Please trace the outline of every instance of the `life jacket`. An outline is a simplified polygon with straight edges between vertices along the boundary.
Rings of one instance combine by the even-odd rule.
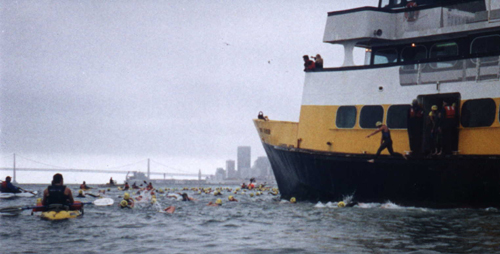
[[[7,186],[7,182],[5,180],[3,183],[2,181],[0,188],[1,186],[0,191],[3,192],[7,192],[9,191]]]
[[[66,188],[66,186],[62,185],[51,185],[47,188],[48,190],[47,205],[54,204],[59,204],[68,205],[68,196],[64,194],[64,192]]]
[[[451,106],[445,106],[445,111],[447,120],[448,119],[453,119],[455,118],[455,114],[456,112],[455,107]]]
[[[423,111],[419,108],[410,107],[410,118],[421,118],[423,115]]]

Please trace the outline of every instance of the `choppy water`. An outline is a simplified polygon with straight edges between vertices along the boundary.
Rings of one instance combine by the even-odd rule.
[[[500,213],[495,209],[463,209],[441,210],[402,207],[372,204],[361,207],[345,208],[317,207],[324,206],[306,202],[292,204],[275,201],[274,196],[267,194],[258,197],[224,192],[222,197],[223,205],[219,207],[206,206],[208,202],[217,199],[212,195],[197,195],[192,191],[184,191],[199,200],[194,202],[175,201],[159,195],[158,199],[162,207],[173,205],[178,208],[174,214],[159,213],[152,207],[132,209],[120,209],[117,205],[123,192],[113,189],[109,194],[116,202],[112,207],[86,206],[84,216],[76,219],[57,222],[45,221],[27,211],[16,217],[0,217],[0,253],[7,253],[260,253],[486,253],[500,253]],[[0,200],[0,207],[35,204],[35,197],[10,200]],[[240,202],[227,202],[228,195],[234,195]],[[27,189],[42,191],[41,187],[23,186]],[[87,198],[83,201],[91,201],[95,198]]]

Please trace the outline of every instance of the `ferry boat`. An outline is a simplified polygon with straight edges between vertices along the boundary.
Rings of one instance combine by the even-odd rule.
[[[343,66],[306,71],[299,122],[269,120],[263,117],[253,120],[271,164],[282,198],[315,201],[339,201],[350,195],[356,202],[391,202],[405,206],[442,208],[459,207],[498,207],[500,203],[500,128],[499,115],[500,91],[500,1],[484,0],[380,0],[378,7],[364,7],[328,13],[323,42],[343,45],[345,54]],[[455,104],[456,124],[445,141],[449,149],[448,153],[438,154],[430,149],[429,134],[433,127],[426,122],[420,125],[421,136],[410,146],[408,128],[410,107],[415,98],[423,110],[423,119],[427,120],[432,107],[437,106],[441,112],[445,101],[449,105]],[[379,120],[389,128],[395,151],[407,156],[390,156],[386,150],[371,163],[381,143],[379,137],[365,138],[377,129],[376,124]],[[366,51],[365,65],[353,65],[353,50],[356,46]]]

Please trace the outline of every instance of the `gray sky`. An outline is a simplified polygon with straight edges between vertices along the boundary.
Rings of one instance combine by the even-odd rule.
[[[63,167],[102,168],[117,166],[148,158],[194,173],[201,169],[213,173],[216,167],[225,167],[225,159],[236,159],[236,146],[247,145],[252,146],[252,160],[265,155],[252,121],[261,110],[272,119],[298,121],[304,76],[302,55],[320,53],[325,60],[325,66],[340,66],[343,60],[342,47],[321,43],[328,11],[378,4],[376,0],[340,1],[274,1],[242,0],[150,1],[145,0],[129,1],[39,1],[0,0],[0,80],[1,166],[12,166],[12,152],[42,162]]]

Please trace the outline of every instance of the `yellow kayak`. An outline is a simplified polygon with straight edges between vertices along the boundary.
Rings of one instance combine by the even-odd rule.
[[[62,220],[74,218],[78,217],[82,215],[80,212],[81,211],[73,211],[50,211],[42,212],[41,217],[42,219],[49,220]]]

